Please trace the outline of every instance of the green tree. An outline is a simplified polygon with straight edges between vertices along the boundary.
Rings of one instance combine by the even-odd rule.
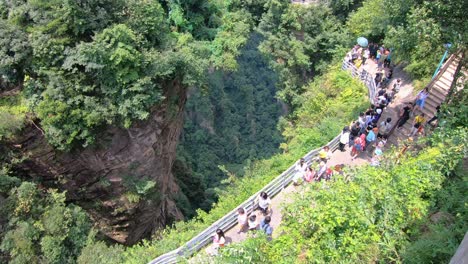
[[[260,48],[263,53],[271,58],[273,67],[280,76],[278,85],[280,89],[278,93],[278,97],[290,106],[294,108],[299,106],[299,101],[303,91],[302,87],[315,76],[324,70],[333,57],[337,48],[343,45],[348,45],[349,38],[342,29],[340,21],[336,17],[332,15],[332,10],[324,4],[314,5],[292,5],[278,1],[271,1],[268,11],[264,16],[258,28],[266,38],[262,43]]]
[[[57,0],[53,1],[39,1],[27,2],[3,2],[2,7],[2,17],[0,31],[5,33],[1,53],[7,55],[0,63],[0,71],[11,81],[21,84],[26,75],[25,93],[34,101],[32,110],[40,119],[49,142],[60,149],[67,150],[75,146],[92,144],[97,135],[106,125],[129,127],[134,120],[144,120],[149,116],[151,107],[161,104],[165,94],[171,89],[169,83],[176,81],[187,87],[196,83],[202,85],[205,79],[205,74],[210,64],[220,68],[235,69],[238,50],[246,41],[250,30],[249,13],[242,9],[227,10],[223,3],[201,1],[170,1],[162,3],[154,0],[108,1],[89,0],[82,2]]]
[[[60,193],[55,190],[50,190],[44,195],[35,184],[28,182],[24,182],[18,187],[12,189],[8,198],[8,212],[9,218],[8,229],[1,243],[0,249],[10,255],[10,263],[38,263],[43,261],[47,263],[74,263],[80,253],[82,248],[86,245],[88,234],[91,228],[90,222],[87,216],[81,208],[73,205],[67,205],[65,202],[65,193]]]
[[[281,140],[280,132],[276,130],[276,124],[281,112],[280,105],[275,98],[277,77],[274,71],[269,68],[268,62],[257,49],[261,39],[260,34],[252,34],[236,61],[239,66],[237,72],[215,71],[208,76],[208,90],[196,88],[190,90],[186,108],[186,119],[181,139],[181,143],[178,147],[178,161],[173,169],[180,185],[187,197],[193,204],[191,216],[197,207],[208,210],[217,199],[214,189],[221,186],[221,181],[228,176],[219,168],[219,164],[225,166],[227,170],[239,176],[243,175],[243,168],[248,161],[260,159],[271,155],[276,152]],[[183,197],[179,197],[181,202],[187,200]],[[200,193],[198,188],[202,189],[204,193]]]

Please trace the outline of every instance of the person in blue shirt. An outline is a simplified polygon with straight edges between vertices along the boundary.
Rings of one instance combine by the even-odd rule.
[[[376,135],[378,131],[378,128],[376,127],[370,130],[369,131],[366,137],[366,144],[367,150],[372,149],[372,144],[374,144],[376,140]]]
[[[271,241],[272,238],[273,228],[270,226],[271,218],[270,216],[266,216],[261,222],[260,224],[260,228],[267,236],[268,241]]]

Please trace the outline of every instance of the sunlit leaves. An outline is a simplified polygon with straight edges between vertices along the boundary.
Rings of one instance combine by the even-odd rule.
[[[212,58],[213,63],[216,67],[231,70],[236,69],[237,65],[236,59],[239,54],[239,50],[247,41],[250,31],[251,23],[250,18],[251,20],[250,14],[244,11],[239,11],[226,14],[223,18],[223,23],[214,40],[212,46],[213,53]]]

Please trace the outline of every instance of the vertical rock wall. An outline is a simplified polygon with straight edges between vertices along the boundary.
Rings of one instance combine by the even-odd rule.
[[[30,176],[39,178],[48,187],[52,186],[67,191],[67,198],[87,210],[102,232],[112,239],[121,243],[132,244],[149,235],[156,229],[164,226],[169,222],[183,217],[172,198],[179,190],[171,172],[176,155],[176,145],[183,126],[183,117],[186,98],[186,90],[180,83],[173,81],[165,86],[165,99],[162,104],[153,108],[148,119],[143,121],[135,121],[131,128],[108,127],[99,135],[95,146],[66,153],[60,152],[52,148],[39,130],[33,126],[27,129],[19,141],[14,143],[29,157],[18,167]],[[129,199],[129,181],[147,181],[150,180],[156,182],[156,195],[139,199]]]

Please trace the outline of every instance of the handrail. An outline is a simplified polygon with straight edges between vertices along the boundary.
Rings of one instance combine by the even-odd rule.
[[[248,198],[247,200],[211,225],[203,231],[194,237],[184,245],[172,251],[162,255],[152,260],[149,264],[166,264],[177,263],[177,260],[181,257],[189,257],[208,244],[211,240],[211,238],[217,229],[228,230],[235,226],[237,222],[237,208],[244,208],[249,213],[251,213],[255,207],[257,197],[259,196],[260,192],[264,192],[268,193],[270,197],[273,197],[282,191],[287,186],[291,183],[295,173],[295,164],[294,164],[265,186],[259,191]],[[351,70],[352,77],[359,77],[362,82],[366,85],[369,91],[369,101],[374,102],[376,91],[376,86],[371,74],[364,70],[363,69],[360,73],[357,68],[348,62],[344,61],[342,68],[344,70]],[[309,151],[304,157],[304,159],[308,165],[314,161],[322,147]],[[341,134],[330,141],[327,145],[332,152],[338,148],[339,141]]]
[[[436,75],[432,79],[426,87],[430,90],[428,91],[430,91],[434,85],[441,77],[452,63],[458,56],[461,52],[460,50],[455,53],[451,55],[439,70]]]
[[[368,89],[369,100],[371,104],[375,104],[377,91],[377,86],[376,86],[374,78],[371,73],[370,73],[364,69],[360,70],[353,64],[351,62],[344,60],[342,65],[342,69],[345,70],[350,70],[353,77],[359,77],[361,81],[365,84]]]

